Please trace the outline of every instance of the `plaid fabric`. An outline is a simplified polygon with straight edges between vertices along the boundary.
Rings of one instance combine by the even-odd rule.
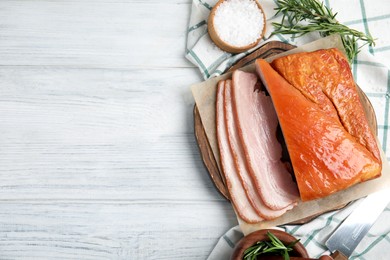
[[[301,243],[305,246],[311,258],[319,258],[321,255],[330,253],[325,246],[325,242],[338,226],[353,210],[357,206],[357,202],[352,203],[342,210],[332,212],[324,214],[308,223],[301,225],[287,225],[277,228],[283,230],[299,238]],[[352,255],[349,259],[354,260],[385,260],[389,259],[390,245],[390,226],[387,220],[390,216],[390,207],[388,206],[380,216],[363,240],[360,243]],[[240,231],[239,226],[235,226],[223,235],[218,242],[209,256],[207,260],[214,260],[229,259],[234,247],[243,236],[242,232]]]
[[[388,159],[390,155],[390,138],[388,133],[389,123],[390,95],[390,36],[387,32],[390,25],[390,5],[387,0],[345,0],[341,1],[333,0],[324,0],[325,5],[332,7],[340,22],[366,33],[371,33],[376,40],[376,46],[368,47],[361,51],[352,64],[352,69],[355,80],[369,98],[376,113],[378,124],[378,137]],[[188,30],[186,58],[196,65],[205,79],[223,74],[233,63],[252,52],[257,47],[244,53],[234,55],[222,51],[213,44],[207,33],[207,16],[217,0],[193,0],[192,9]],[[317,257],[327,252],[324,243],[329,236],[348,215],[357,203],[353,203],[342,210],[325,214],[304,225],[280,227],[301,239],[312,257]],[[390,222],[386,221],[390,216],[390,204],[386,209],[357,248],[350,259],[389,259],[390,247]],[[316,32],[299,38],[277,35],[270,38],[272,30],[272,22],[279,21],[281,17],[274,17],[275,0],[262,0],[261,4],[267,16],[267,32],[263,40],[278,40],[296,45],[301,45],[320,38]],[[218,242],[208,259],[228,259],[235,243],[243,236],[238,227],[233,227]]]

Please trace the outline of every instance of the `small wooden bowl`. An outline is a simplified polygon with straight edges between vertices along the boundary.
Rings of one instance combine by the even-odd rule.
[[[248,50],[256,46],[260,41],[264,35],[266,30],[266,19],[265,14],[262,8],[262,7],[257,0],[255,0],[256,3],[258,7],[261,11],[263,15],[263,29],[257,40],[251,44],[244,46],[234,46],[222,40],[217,33],[214,24],[214,19],[216,11],[221,4],[227,0],[219,0],[215,6],[212,9],[209,16],[208,21],[208,32],[213,42],[221,49],[227,52],[232,53],[240,53]]]
[[[251,233],[244,237],[237,243],[235,247],[232,255],[230,260],[242,260],[244,255],[244,251],[248,248],[252,246],[259,241],[268,241],[270,240],[267,234],[268,230],[274,235],[281,241],[286,245],[290,244],[298,239],[289,234],[285,232],[279,230],[271,229],[262,229],[264,230],[259,230]],[[297,257],[310,258],[304,246],[299,242],[294,245],[293,249],[294,250],[290,252],[290,256]],[[261,259],[266,259],[265,257]]]

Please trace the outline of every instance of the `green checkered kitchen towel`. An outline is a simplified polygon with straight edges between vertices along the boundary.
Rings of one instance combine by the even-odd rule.
[[[340,22],[366,33],[370,32],[377,39],[375,47],[368,47],[361,51],[352,64],[352,69],[355,80],[369,98],[376,113],[378,125],[378,137],[388,159],[390,155],[390,142],[388,137],[390,102],[390,38],[390,34],[386,32],[390,26],[390,5],[387,0],[345,0],[341,1],[333,0],[324,0],[325,5],[332,7]],[[234,55],[221,50],[213,44],[207,33],[207,20],[210,10],[218,0],[193,0],[191,14],[188,28],[186,58],[198,67],[204,79],[221,75],[235,62],[255,50],[258,46],[246,52]],[[304,225],[291,226],[287,225],[279,227],[299,238],[306,247],[313,258],[327,253],[324,243],[329,236],[348,215],[356,204],[356,202],[343,209],[335,212],[325,214]],[[388,220],[390,216],[390,204],[386,209],[353,254],[351,259],[390,259],[390,224]],[[267,30],[263,43],[272,40],[278,40],[298,46],[318,39],[319,35],[315,33],[297,38],[291,38],[279,35],[271,36],[272,30],[272,22],[279,21],[280,17],[274,17],[275,0],[260,0],[261,4],[267,17]],[[237,225],[223,235],[211,253],[208,259],[229,259],[234,244],[243,236]]]

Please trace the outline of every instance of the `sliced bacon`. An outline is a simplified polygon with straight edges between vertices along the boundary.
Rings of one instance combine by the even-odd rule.
[[[234,165],[234,161],[228,141],[226,126],[224,116],[224,92],[225,82],[221,80],[218,85],[217,93],[216,106],[216,114],[217,136],[220,154],[222,170],[224,174],[226,182],[227,187],[229,191],[230,197],[234,207],[238,215],[245,221],[249,223],[256,223],[264,220],[258,215],[249,202],[244,189],[240,181],[238,174]]]
[[[293,205],[290,205],[285,208],[281,210],[273,210],[265,205],[262,199],[257,191],[246,164],[244,151],[241,143],[237,129],[236,122],[234,116],[232,105],[231,86],[231,80],[227,80],[225,83],[224,99],[225,119],[227,126],[227,132],[228,138],[237,172],[248,199],[251,204],[257,213],[264,219],[268,220],[276,218],[280,216],[293,207]],[[256,95],[259,93],[253,93]]]
[[[248,73],[236,70],[233,74],[233,86],[232,90],[233,110],[236,114],[238,131],[244,150],[248,167],[258,192],[266,205],[272,209],[278,210],[283,209],[296,202],[299,198],[297,186],[293,181],[291,175],[287,170],[284,164],[281,160],[282,149],[276,137],[276,131],[278,122],[276,113],[270,97],[266,96],[263,92],[257,92],[255,88],[257,81],[257,76],[252,73]]]

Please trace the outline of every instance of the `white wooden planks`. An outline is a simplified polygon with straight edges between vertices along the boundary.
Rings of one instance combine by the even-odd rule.
[[[191,1],[84,0],[80,1],[54,0],[1,0],[0,8],[0,259],[205,259],[221,235],[237,222],[231,207],[215,189],[203,167],[193,133],[192,102],[189,85],[201,80],[198,72],[184,57],[186,33]]]
[[[38,202],[0,202],[0,259],[173,259],[205,259],[210,252],[216,241],[216,237],[223,234],[227,226],[235,224],[235,216],[227,202],[222,206],[215,202],[193,203],[155,203],[157,202],[112,203]],[[219,221],[209,221],[210,217]]]
[[[0,65],[48,65],[102,68],[155,67],[167,66],[174,67],[191,67],[193,66],[182,57],[185,50],[185,39],[190,8],[189,1],[73,1],[23,1],[1,0],[0,5],[0,58]]]
[[[203,167],[193,133],[192,112],[193,106],[188,87],[183,86],[183,82],[198,79],[191,69],[127,70],[77,69],[57,69],[26,67],[1,67],[0,72],[1,83],[0,108],[2,114],[0,166],[3,170],[0,176],[0,196],[4,199],[49,199],[153,199],[156,195],[144,187],[159,189],[158,199],[194,199],[201,200],[218,199]]]

